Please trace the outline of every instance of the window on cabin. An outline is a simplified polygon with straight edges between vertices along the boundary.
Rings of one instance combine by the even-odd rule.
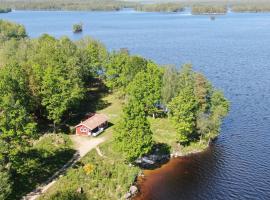
[[[87,128],[83,127],[81,127],[80,130],[82,132],[87,132]]]

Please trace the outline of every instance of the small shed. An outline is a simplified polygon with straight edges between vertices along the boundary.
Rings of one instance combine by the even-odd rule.
[[[102,114],[94,113],[89,116],[88,119],[87,119],[76,126],[76,135],[87,136],[96,136],[104,130],[108,126],[108,122],[109,118],[106,115]]]

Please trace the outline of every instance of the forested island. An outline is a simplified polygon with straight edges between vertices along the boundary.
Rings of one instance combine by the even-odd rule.
[[[73,27],[73,33],[79,33],[83,31],[83,24],[81,23],[77,24],[74,24]]]
[[[100,147],[103,157],[94,151],[90,152],[72,168],[46,193],[40,199],[122,199],[141,170],[136,161],[142,157],[155,153],[178,156],[204,150],[214,138],[218,136],[222,120],[227,114],[229,110],[229,104],[222,92],[214,87],[203,74],[193,71],[191,64],[186,64],[179,68],[167,66],[161,66],[140,56],[132,55],[123,50],[108,52],[103,44],[88,37],[82,39],[78,41],[72,41],[66,37],[58,39],[46,34],[36,39],[28,38],[24,26],[0,20],[0,158],[0,199],[19,199],[46,180],[69,160],[75,152],[68,134],[74,134],[74,127],[88,112],[101,112],[110,116],[110,127],[103,133],[107,139]],[[83,193],[76,192],[79,187],[83,188]]]
[[[247,4],[243,4],[233,5],[232,7],[232,11],[235,12],[256,12],[254,13],[261,12],[270,12],[270,4],[266,3],[251,3]]]
[[[196,5],[192,7],[192,14],[195,15],[212,14],[226,14],[227,12],[227,6],[211,6],[207,5],[209,6],[203,5]]]

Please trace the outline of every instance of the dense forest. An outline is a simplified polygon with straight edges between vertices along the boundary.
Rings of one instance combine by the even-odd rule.
[[[176,68],[160,66],[152,61],[138,56],[131,55],[125,50],[108,52],[102,43],[87,37],[75,42],[66,37],[58,39],[46,34],[36,39],[28,38],[24,26],[0,20],[0,114],[0,195],[1,199],[19,199],[28,192],[35,188],[38,184],[45,180],[71,158],[74,152],[70,139],[66,134],[72,133],[73,127],[84,115],[86,111],[96,111],[101,102],[92,95],[95,87],[103,88],[102,95],[113,94],[122,102],[123,111],[119,120],[114,124],[113,139],[109,145],[118,153],[113,159],[124,158],[115,164],[113,168],[109,168],[111,161],[104,161],[91,176],[91,181],[100,180],[100,174],[105,173],[107,186],[113,188],[117,185],[124,184],[118,195],[121,195],[134,175],[138,169],[128,167],[127,163],[133,163],[138,158],[152,152],[156,142],[153,138],[153,128],[150,122],[151,118],[167,119],[174,127],[176,134],[171,140],[182,146],[188,146],[192,144],[204,144],[205,148],[210,141],[218,135],[222,119],[229,112],[229,104],[222,92],[214,88],[208,80],[201,74],[193,71],[190,64],[183,65],[180,70]],[[104,196],[106,192],[101,187],[96,195]],[[89,195],[96,186],[89,184]],[[95,156],[91,158],[92,164],[97,162]],[[126,179],[119,177],[119,173],[125,175]],[[73,190],[64,193],[69,195]],[[57,195],[54,199],[61,199]],[[65,195],[62,199],[68,199]],[[162,140],[169,136],[165,135]]]

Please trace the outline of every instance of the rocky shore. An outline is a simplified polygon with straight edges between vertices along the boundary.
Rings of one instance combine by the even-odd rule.
[[[170,161],[170,159],[172,159],[189,156],[203,152],[209,148],[211,144],[215,139],[214,139],[210,141],[209,141],[205,148],[198,150],[193,150],[188,152],[182,153],[184,152],[173,151],[172,153],[168,154],[160,154],[159,150],[156,150],[154,154],[151,154],[138,159],[135,161],[136,165],[140,166],[140,168],[145,169],[155,169]],[[142,170],[136,177],[133,184],[130,186],[129,191],[125,194],[124,199],[129,200],[130,200],[137,195],[140,191],[140,190],[137,184],[139,178],[144,178],[145,176]]]

